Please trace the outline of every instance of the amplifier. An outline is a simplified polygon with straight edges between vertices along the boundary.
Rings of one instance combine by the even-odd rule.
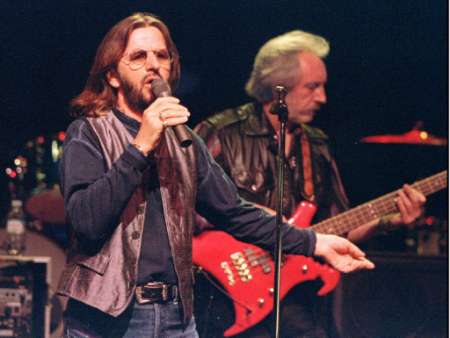
[[[50,279],[50,265],[51,257],[11,256],[0,256],[0,338],[9,337],[22,337],[45,338],[50,337],[50,305],[48,301],[48,286]]]
[[[342,279],[333,295],[333,312],[335,331],[332,337],[349,338],[379,338],[383,337],[402,338],[433,338],[448,337],[448,256],[422,256],[410,254],[368,254],[368,258],[376,264],[375,270],[366,270],[342,275]]]

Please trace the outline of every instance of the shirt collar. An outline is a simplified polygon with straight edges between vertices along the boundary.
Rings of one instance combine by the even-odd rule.
[[[113,107],[112,110],[115,115],[124,125],[131,133],[136,134],[140,127],[141,123],[138,121],[128,116],[122,112],[117,108]]]

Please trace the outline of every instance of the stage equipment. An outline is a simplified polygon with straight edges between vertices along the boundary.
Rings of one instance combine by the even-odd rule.
[[[424,145],[443,146],[448,144],[448,140],[444,138],[435,136],[429,133],[422,129],[422,123],[418,122],[415,127],[411,130],[403,134],[397,135],[393,134],[377,135],[364,137],[359,141],[366,143],[396,144],[411,144]]]
[[[50,305],[48,302],[48,286],[50,279],[50,271],[51,257],[11,256],[0,256],[0,338],[13,337],[17,337],[24,338],[28,337],[39,338],[50,338]]]
[[[46,305],[48,302],[48,307],[47,311],[50,311],[46,320],[49,320],[49,329],[50,335],[47,337],[60,338],[62,334],[62,314],[67,302],[66,298],[58,296],[55,293],[60,275],[65,265],[65,255],[63,250],[50,239],[39,233],[28,230],[25,234],[25,249],[22,256],[14,256],[8,255],[0,256],[2,262],[22,262],[23,260],[41,263],[43,262],[47,265],[46,270],[46,283],[48,287],[45,292],[46,296]],[[0,245],[4,244],[7,237],[6,230],[2,228],[0,231]],[[36,295],[41,297],[41,294]]]
[[[288,115],[288,108],[285,99],[287,92],[286,87],[279,85],[274,88],[276,99],[272,105],[270,111],[270,113],[278,116],[280,124],[278,144],[277,169],[278,183],[278,188],[276,210],[276,239],[274,256],[275,258],[274,294],[274,309],[273,313],[274,337],[277,338],[280,336],[280,287],[282,247],[281,229],[283,221],[283,214],[284,178],[285,148],[286,134],[286,130]]]
[[[397,337],[438,338],[448,337],[448,262],[446,256],[429,257],[407,254],[392,254],[372,253],[368,252],[368,257],[376,264],[376,269],[369,271],[362,271],[344,275],[341,282],[333,294],[333,310],[335,322],[335,332],[331,337],[348,338]]]

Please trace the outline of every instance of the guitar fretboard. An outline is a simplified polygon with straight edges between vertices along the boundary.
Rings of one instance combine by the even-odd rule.
[[[336,216],[321,222],[311,227],[315,232],[331,234],[342,235],[349,231],[369,222],[391,213],[397,212],[396,199],[400,190],[397,190],[342,213]],[[447,186],[447,171],[444,171],[414,183],[412,186],[413,187],[421,192],[426,196],[443,189]]]

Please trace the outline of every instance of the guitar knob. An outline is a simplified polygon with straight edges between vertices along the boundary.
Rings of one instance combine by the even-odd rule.
[[[249,270],[248,267],[249,266],[245,263],[242,264],[237,266],[236,265],[236,269],[239,271],[244,271],[244,272]]]
[[[265,300],[262,298],[258,298],[257,302],[259,307],[263,307],[264,303],[265,305]]]
[[[268,290],[270,295],[273,295],[274,293],[274,288],[269,288]]]
[[[303,274],[306,274],[308,271],[308,267],[305,263],[303,266],[302,264],[301,270]]]

